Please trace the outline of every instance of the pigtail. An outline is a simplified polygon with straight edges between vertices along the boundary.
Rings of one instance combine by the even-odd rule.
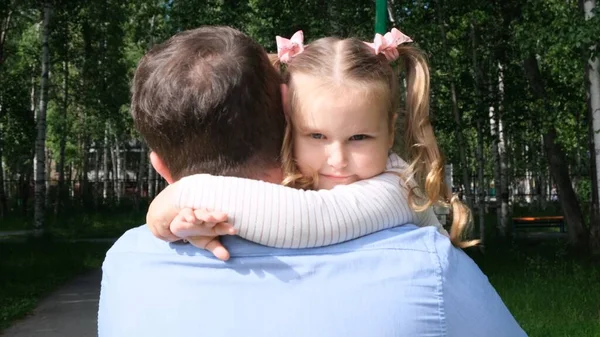
[[[440,152],[429,116],[430,75],[425,56],[420,51],[410,46],[402,45],[397,48],[400,60],[404,63],[406,78],[406,92],[405,145],[409,161],[409,169],[418,185],[423,188],[421,192],[410,188],[408,200],[411,207],[417,211],[423,211],[439,202],[448,205],[448,200],[452,209],[453,219],[450,234],[451,241],[455,246],[463,248],[475,245],[478,241],[462,241],[470,225],[470,211],[457,197],[451,194],[444,180],[444,160]]]

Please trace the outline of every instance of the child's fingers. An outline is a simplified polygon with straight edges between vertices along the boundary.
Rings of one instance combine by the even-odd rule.
[[[218,237],[212,240],[206,245],[205,249],[212,253],[213,253],[214,256],[223,261],[227,261],[230,257],[230,255],[227,249],[222,245]]]
[[[214,256],[223,261],[227,261],[230,257],[229,253],[225,247],[219,241],[218,237],[202,236],[195,237],[187,237],[188,242],[198,248],[207,250],[212,253]]]
[[[171,228],[172,233],[178,237],[208,236],[212,237],[222,235],[237,235],[237,230],[230,224],[225,222],[216,224],[203,222],[199,223],[190,223],[183,221],[174,221],[171,225],[170,230]]]
[[[180,221],[171,223],[170,229],[172,233],[178,236],[184,238],[191,237],[208,236],[212,237],[216,236],[214,229],[214,224],[210,224],[206,225],[202,222],[190,222]]]
[[[209,211],[205,209],[199,209],[194,211],[194,212],[196,219],[203,221],[207,223],[218,223],[227,221],[228,217],[226,213],[213,211]]]
[[[171,223],[170,228],[171,232],[175,235],[186,238],[192,236],[201,236],[206,235],[211,233],[206,233],[206,230],[200,226],[198,226],[193,222],[191,223],[183,221],[175,221]]]
[[[169,226],[148,226],[153,234],[154,234],[154,236],[164,241],[171,242],[177,241],[181,239],[180,238],[173,234],[170,229]]]
[[[214,233],[217,235],[235,235],[239,232],[230,224],[225,222],[221,222],[221,223],[216,224],[213,228]]]
[[[193,209],[189,208],[185,208],[180,210],[179,214],[186,222],[193,223],[196,221],[196,216]]]

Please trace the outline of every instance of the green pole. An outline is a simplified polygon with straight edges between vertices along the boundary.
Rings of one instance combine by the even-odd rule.
[[[375,29],[375,33],[384,34],[387,32],[387,0],[375,0],[376,2],[376,6]]]

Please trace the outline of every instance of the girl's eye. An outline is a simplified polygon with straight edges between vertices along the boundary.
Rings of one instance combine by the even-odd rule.
[[[323,139],[325,138],[323,134],[317,133],[311,133],[310,136],[311,138],[316,139]]]
[[[354,141],[367,140],[365,139],[371,138],[367,135],[361,134],[357,135],[354,135],[349,138],[349,140]]]

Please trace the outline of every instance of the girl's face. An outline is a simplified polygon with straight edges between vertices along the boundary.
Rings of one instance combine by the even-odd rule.
[[[310,176],[318,175],[317,189],[330,189],[338,185],[345,185],[381,174],[385,169],[389,150],[393,144],[393,133],[390,128],[386,102],[366,94],[368,88],[348,88],[340,90],[333,89],[315,77],[295,73],[293,80],[298,106],[292,114],[292,122],[294,130],[294,156],[298,167],[303,175]]]

